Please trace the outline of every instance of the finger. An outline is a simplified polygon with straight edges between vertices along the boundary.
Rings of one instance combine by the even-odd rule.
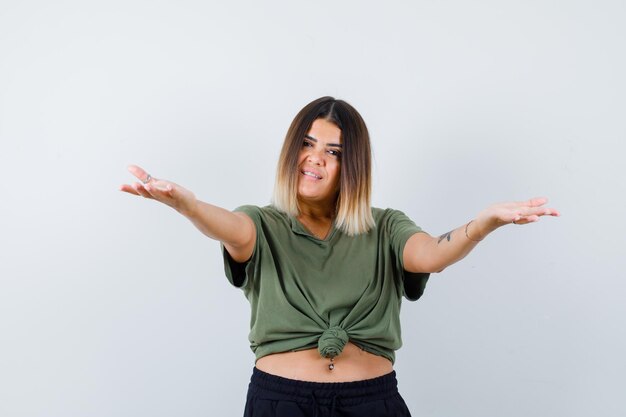
[[[531,207],[538,207],[543,205],[547,203],[548,199],[545,197],[535,197],[523,203],[525,205]]]
[[[548,215],[557,217],[560,216],[560,212],[556,209],[553,208],[549,208],[549,213],[547,213]]]
[[[145,186],[149,186],[150,189],[153,190],[164,192],[170,189],[171,187],[171,183],[165,180],[158,180],[154,178],[151,178],[150,182],[146,184],[143,185]]]
[[[517,225],[523,225],[531,223],[533,223],[539,220],[539,216],[530,216],[526,217],[524,216],[520,216],[513,220],[511,223]]]
[[[130,165],[129,167],[128,165],[128,171],[140,180],[142,183],[146,183],[151,177],[145,170],[138,166],[134,165]]]
[[[534,215],[539,216],[543,216],[547,215],[554,216],[559,216],[560,213],[556,210],[552,208],[542,207],[537,207],[535,208],[526,208],[522,210],[520,210],[519,214],[525,216],[530,216]]]
[[[160,182],[154,183],[156,182],[151,182],[144,185],[144,187],[148,193],[149,193],[156,199],[163,202],[172,199],[173,195],[173,188],[171,184],[164,183]]]
[[[145,188],[143,184],[137,183],[133,183],[132,186],[135,191],[140,195],[143,197],[148,198],[154,198]]]
[[[519,209],[528,208],[539,207],[547,203],[548,199],[544,197],[538,197],[523,201],[516,201],[502,204],[507,208],[521,210]]]
[[[126,184],[123,184],[123,185],[119,187],[119,190],[127,193],[139,196],[141,195],[131,186]]]
[[[546,208],[543,210],[535,211],[530,214],[533,214],[539,216],[551,216],[556,217],[560,216],[560,213],[556,210],[552,208]]]

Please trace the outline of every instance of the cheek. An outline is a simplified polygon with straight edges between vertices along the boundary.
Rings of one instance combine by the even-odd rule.
[[[298,165],[302,165],[306,158],[306,153],[304,149],[301,149],[298,155],[297,162],[298,160]]]
[[[339,164],[335,164],[337,165],[333,167],[333,171],[334,181],[337,183],[339,183],[341,175],[341,168]]]

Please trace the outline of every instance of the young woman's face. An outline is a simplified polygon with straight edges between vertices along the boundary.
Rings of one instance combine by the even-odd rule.
[[[303,141],[298,161],[298,199],[302,202],[313,204],[334,204],[339,190],[342,144],[341,131],[335,124],[323,119],[317,119],[313,123]]]

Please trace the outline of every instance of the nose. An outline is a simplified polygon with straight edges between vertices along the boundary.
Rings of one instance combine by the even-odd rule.
[[[308,162],[319,166],[323,165],[325,161],[324,156],[325,158],[325,154],[323,150],[315,149],[316,148],[311,148],[307,156],[307,160]]]

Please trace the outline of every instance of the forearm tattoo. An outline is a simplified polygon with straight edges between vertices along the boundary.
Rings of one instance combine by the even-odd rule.
[[[440,236],[438,240],[438,244],[441,243],[442,240],[447,239],[445,240],[450,241],[451,239],[452,230]]]

